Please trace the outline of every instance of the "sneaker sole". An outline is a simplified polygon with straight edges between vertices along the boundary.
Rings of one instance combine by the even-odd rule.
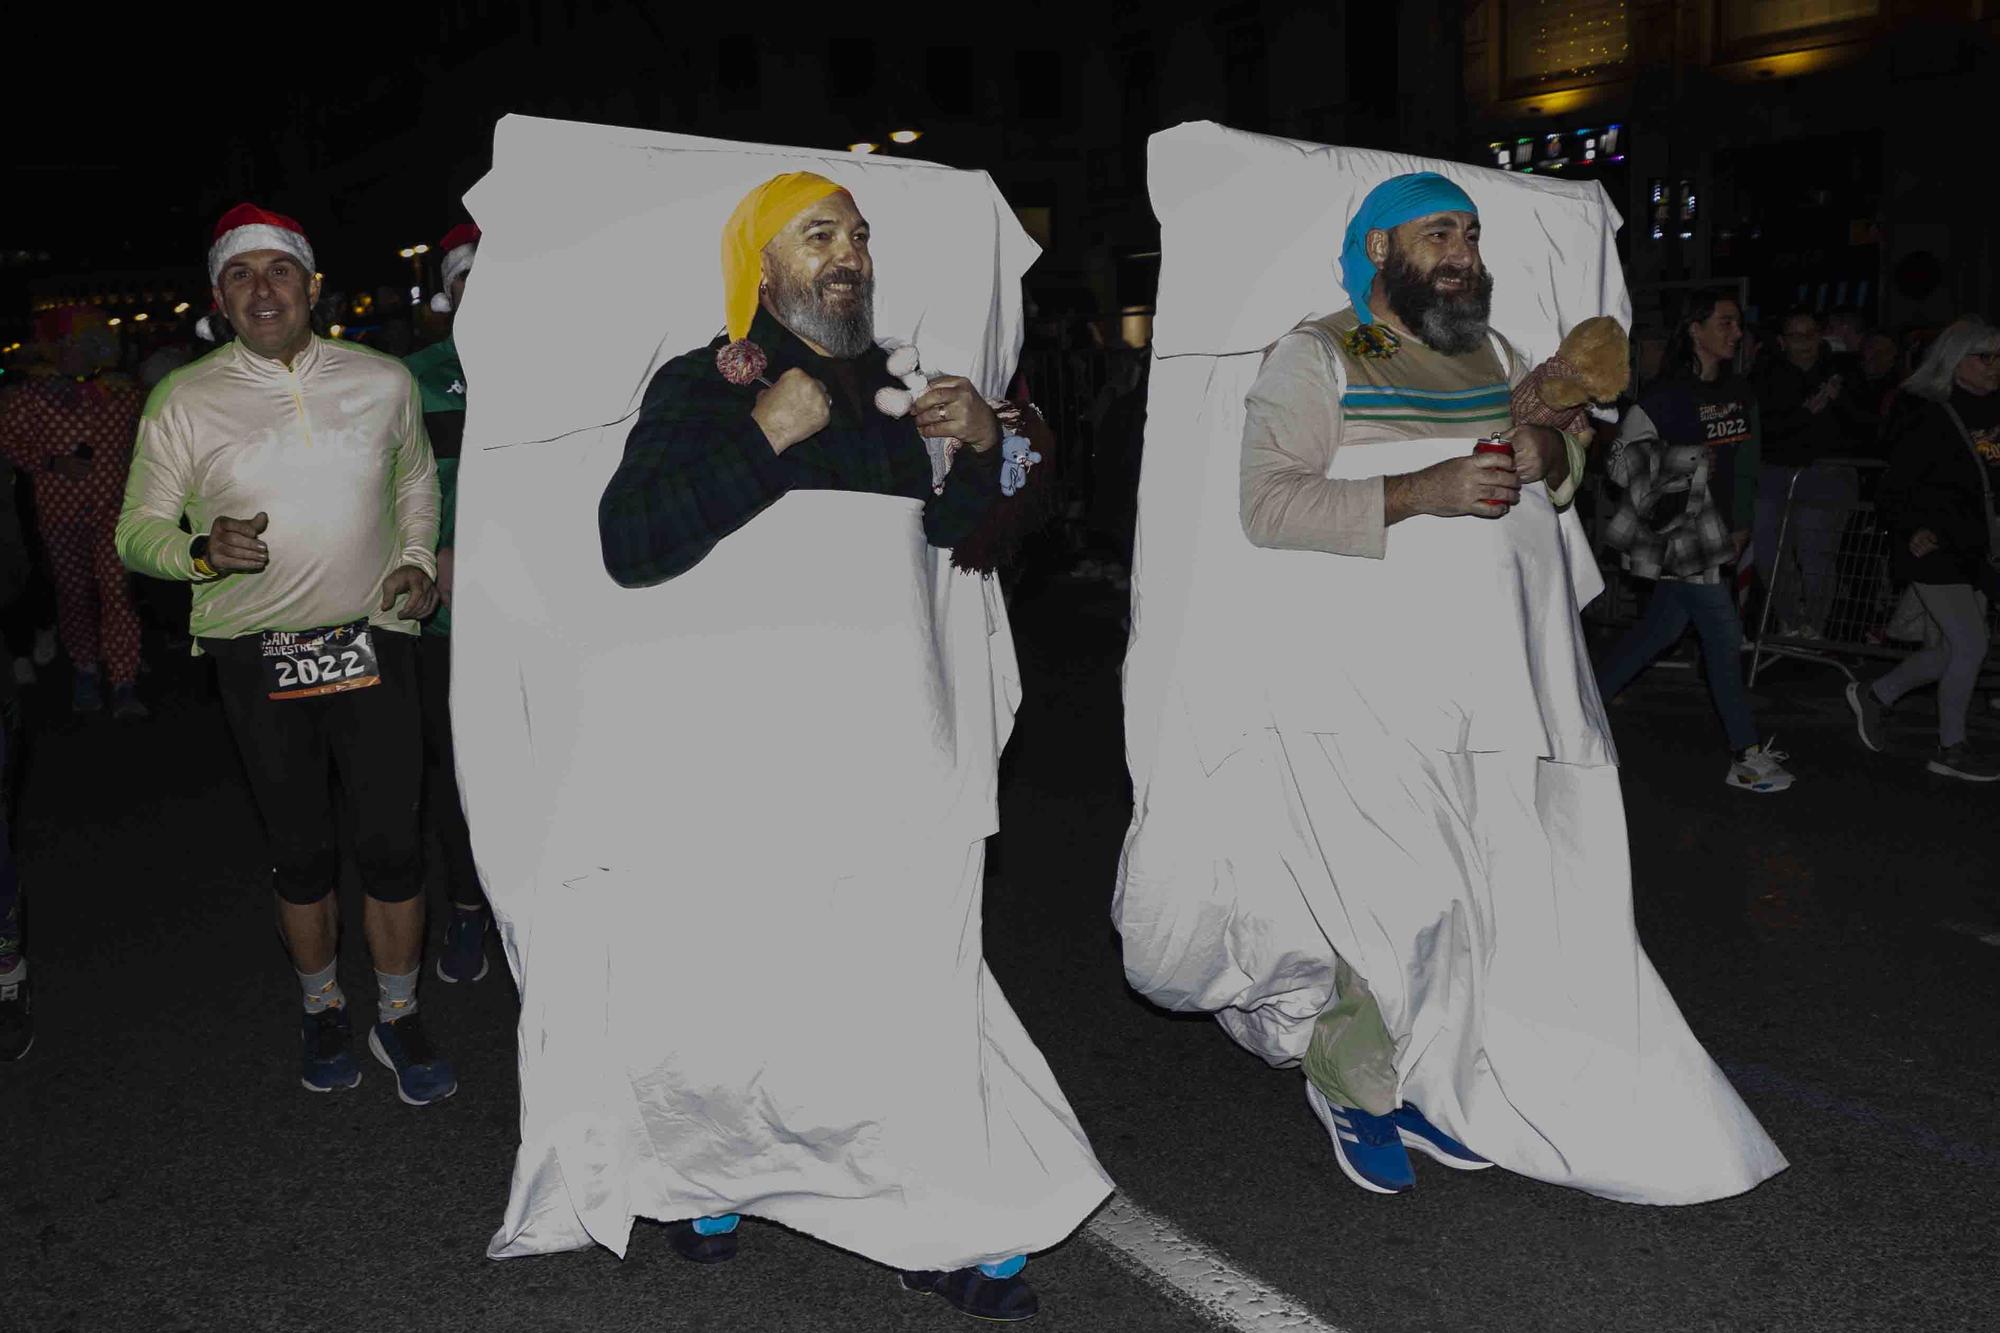
[[[404,1104],[414,1107],[423,1107],[451,1097],[458,1089],[455,1081],[449,1089],[428,1099],[421,1100],[413,1098],[404,1092],[399,1075],[395,1080],[397,1096]],[[371,1026],[368,1039],[368,1047],[375,1058],[395,1075],[396,1071],[395,1065],[379,1042],[379,1038]]]
[[[16,1062],[24,1058],[33,1049],[35,1039],[32,1034],[24,1046],[17,1052],[9,1056],[0,1057],[0,1063],[9,1063]]]
[[[1980,783],[2000,781],[2000,773],[1990,774],[1971,774],[1951,767],[1937,760],[1931,760],[1926,763],[1926,768],[1929,772],[1959,780]]]
[[[1863,709],[1859,700],[1859,692],[1862,687],[1859,682],[1850,682],[1845,691],[1846,699],[1855,716],[1858,736],[1865,747],[1874,752],[1880,753],[1882,747],[1870,739],[1866,726]]]
[[[1010,1315],[993,1315],[976,1313],[954,1304],[935,1289],[912,1285],[899,1274],[898,1283],[901,1290],[914,1294],[935,1297],[962,1316],[985,1323],[1006,1324],[1027,1322],[1034,1319],[1040,1313],[1039,1308],[1024,1314]]]
[[[1398,1189],[1374,1183],[1363,1176],[1348,1159],[1340,1141],[1338,1127],[1332,1122],[1330,1106],[1315,1086],[1308,1082],[1308,1102],[1333,1144],[1336,1159],[1344,1175],[1358,1186],[1370,1192],[1385,1195],[1395,1195],[1406,1191],[1414,1186]]]
[[[1793,779],[1789,777],[1780,782],[1764,781],[1750,783],[1739,781],[1732,772],[1725,780],[1727,785],[1733,788],[1757,794],[1773,794],[1787,790],[1793,785]]]
[[[1414,1148],[1448,1168],[1464,1171],[1476,1171],[1490,1168],[1496,1164],[1486,1159],[1473,1160],[1452,1155],[1423,1136],[1399,1127],[1399,1135],[1406,1148]]]

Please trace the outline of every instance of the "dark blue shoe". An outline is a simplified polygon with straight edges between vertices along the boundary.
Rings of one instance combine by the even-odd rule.
[[[1342,1172],[1363,1189],[1382,1194],[1396,1194],[1414,1187],[1414,1171],[1392,1117],[1373,1115],[1357,1108],[1333,1105],[1308,1079],[1307,1100],[1329,1134]]]
[[[1396,1126],[1402,1143],[1426,1154],[1441,1164],[1456,1170],[1481,1170],[1493,1166],[1492,1162],[1478,1155],[1428,1121],[1416,1107],[1406,1102],[1389,1116]]]
[[[73,674],[72,709],[76,713],[99,712],[103,710],[104,704],[99,675],[94,671],[77,670]]]
[[[351,1050],[351,1028],[348,1013],[343,1005],[303,1015],[302,1030],[303,1053],[301,1083],[307,1090],[321,1093],[354,1088],[361,1080],[361,1072]]]
[[[975,1318],[993,1322],[1019,1322],[1033,1318],[1039,1311],[1038,1297],[1020,1274],[1020,1264],[1012,1260],[996,1267],[1009,1275],[999,1277],[989,1276],[982,1270],[985,1266],[945,1271],[901,1271],[901,1283],[905,1290],[938,1295],[959,1311]]]
[[[485,976],[490,965],[483,948],[489,915],[484,909],[475,912],[463,911],[454,906],[445,934],[444,946],[435,962],[435,971],[440,980],[452,984],[462,981],[476,982]]]
[[[694,1263],[713,1264],[725,1262],[735,1257],[738,1249],[737,1227],[740,1220],[739,1214],[727,1214],[668,1223],[666,1229],[669,1243],[680,1257]]]
[[[410,1106],[424,1106],[451,1096],[458,1088],[452,1064],[434,1051],[421,1024],[421,1013],[413,1013],[393,1022],[377,1022],[371,1029],[368,1045],[376,1059],[395,1073],[399,1099]]]

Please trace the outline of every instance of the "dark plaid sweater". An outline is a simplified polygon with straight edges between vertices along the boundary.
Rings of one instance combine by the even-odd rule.
[[[932,546],[954,547],[982,524],[999,495],[999,454],[959,450],[941,494],[933,494],[929,456],[912,420],[886,417],[872,403],[877,388],[896,386],[879,347],[849,359],[822,358],[760,308],[748,335],[770,358],[763,378],[772,381],[796,366],[826,385],[832,397],[830,421],[819,433],[777,455],[750,414],[763,385],[734,386],[722,377],[714,362],[724,337],[662,365],[649,386],[620,463],[599,502],[599,527],[605,568],[619,584],[633,587],[657,584],[691,569],[721,540],[792,489],[834,489],[902,496],[925,501],[924,529]]]

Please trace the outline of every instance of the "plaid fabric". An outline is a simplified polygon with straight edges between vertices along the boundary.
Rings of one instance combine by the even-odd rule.
[[[789,368],[799,367],[829,387],[833,401],[828,426],[778,456],[750,414],[762,385],[732,386],[714,365],[723,338],[667,362],[649,385],[621,461],[599,503],[599,528],[605,567],[622,586],[656,585],[693,567],[719,542],[791,489],[834,489],[902,496],[924,501],[926,538],[937,547],[954,547],[982,522],[1000,494],[998,457],[959,450],[941,494],[933,494],[929,455],[912,420],[888,418],[872,404],[877,388],[897,386],[878,347],[850,360],[820,357],[760,308],[749,335],[769,356],[764,378],[774,383]]]
[[[1629,411],[1611,447],[1606,465],[1608,479],[1623,492],[1603,533],[1605,543],[1622,554],[1627,571],[1641,577],[1715,581],[1715,572],[1734,559],[1734,544],[1729,525],[1713,503],[1709,489],[1710,450],[1700,444],[1670,445],[1663,441],[1645,409],[1635,406]]]

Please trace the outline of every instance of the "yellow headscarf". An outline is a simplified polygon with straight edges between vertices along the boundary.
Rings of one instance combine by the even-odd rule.
[[[774,177],[749,192],[731,214],[723,229],[721,255],[728,338],[733,342],[745,337],[758,309],[762,251],[784,226],[803,209],[845,188],[832,181],[811,172],[791,172]]]

